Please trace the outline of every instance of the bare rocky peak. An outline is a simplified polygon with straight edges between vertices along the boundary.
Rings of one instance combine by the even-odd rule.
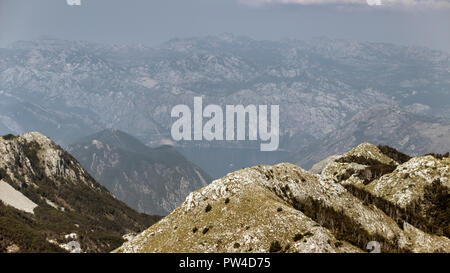
[[[3,223],[8,223],[1,226],[0,252],[7,252],[12,249],[22,252],[61,252],[65,249],[70,251],[70,246],[76,243],[77,251],[88,252],[102,252],[109,251],[119,246],[123,241],[122,236],[127,233],[140,231],[160,218],[138,213],[113,197],[108,190],[95,181],[81,166],[77,160],[47,137],[36,132],[16,136],[10,135],[0,137],[0,201],[0,213]],[[68,239],[67,234],[76,234]]]
[[[287,251],[326,252],[358,251],[358,249],[345,242],[341,242],[334,237],[332,233],[315,222],[300,212],[278,195],[282,190],[279,185],[267,183],[266,176],[276,175],[280,172],[287,171],[290,166],[281,164],[276,167],[263,166],[241,170],[215,181],[206,187],[190,194],[182,206],[178,208],[163,220],[121,247],[118,251],[123,252],[251,252]],[[303,179],[314,179],[312,175]]]
[[[366,200],[370,200],[389,212],[390,216],[401,222],[407,219],[424,230],[441,235],[450,236],[450,231],[448,224],[448,215],[450,184],[450,162],[449,157],[442,157],[430,155],[410,158],[409,160],[403,156],[389,155],[397,159],[386,160],[387,155],[383,155],[382,151],[376,146],[369,144],[362,144],[355,149],[364,147],[372,153],[366,153],[365,160],[354,157],[354,150],[331,162],[325,167],[321,174],[322,179],[331,182],[339,183],[345,187],[354,194]]]
[[[345,154],[344,153],[344,158],[346,157],[363,158],[361,159],[372,160],[370,159],[376,160],[384,164],[390,165],[394,165],[397,164],[394,160],[381,152],[375,145],[366,142],[359,145],[351,150]]]
[[[437,159],[430,155],[426,156],[414,158],[398,167],[394,172],[387,174],[369,184],[367,188],[369,190],[378,196],[386,199],[401,207],[405,207],[422,198],[425,193],[425,187],[434,185],[432,183],[437,183],[450,190],[450,172],[449,168],[450,164],[450,158]]]
[[[366,142],[328,164],[321,176],[306,171],[295,165],[284,163],[272,166],[257,166],[232,173],[189,195],[183,205],[162,220],[115,251],[122,252],[301,252],[353,252],[366,251],[367,244],[371,241],[380,242],[382,252],[450,252],[450,241],[439,228],[438,224],[428,225],[420,221],[420,214],[412,217],[413,211],[395,211],[396,205],[388,198],[369,195],[346,186],[345,180],[357,179],[357,171],[347,177],[338,175],[333,164],[341,164],[347,168],[358,166],[363,170],[367,167],[378,166],[401,168],[408,166],[408,162],[401,164],[373,145]],[[444,158],[436,170],[443,170],[450,165]],[[381,176],[380,180],[387,179],[393,170]],[[422,164],[423,169],[433,168],[432,164]],[[437,176],[427,171],[422,171],[421,175]],[[440,208],[433,207],[436,214]]]
[[[372,192],[378,196],[388,200],[402,207],[406,206],[424,194],[424,188],[434,183],[438,183],[445,187],[450,188],[450,178],[449,165],[450,161],[448,157],[437,158],[433,155],[429,155],[411,158],[405,162],[397,161],[382,152],[379,147],[368,143],[363,143],[345,154],[335,158],[329,162],[323,170],[321,174],[322,179],[337,182],[344,184],[360,186]]]
[[[19,136],[6,136],[0,137],[0,168],[4,169],[14,183],[20,186],[23,182],[37,186],[34,182],[35,178],[41,174],[37,173],[42,171],[44,176],[56,178],[60,177],[73,184],[83,183],[93,188],[100,186],[92,183],[93,179],[89,176],[74,158],[48,138],[40,133],[36,132],[32,132],[23,134]]]

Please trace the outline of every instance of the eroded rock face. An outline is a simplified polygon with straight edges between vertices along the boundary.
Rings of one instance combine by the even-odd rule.
[[[450,239],[430,229],[421,230],[422,225],[417,222],[410,224],[390,211],[391,207],[378,206],[378,200],[367,198],[361,193],[346,187],[344,181],[353,180],[365,187],[364,182],[355,172],[345,177],[337,175],[348,169],[365,170],[373,165],[397,168],[400,164],[369,143],[364,143],[348,153],[339,157],[325,168],[321,175],[312,174],[294,165],[284,163],[272,166],[258,166],[241,170],[215,181],[210,185],[190,194],[182,206],[176,209],[164,219],[119,248],[117,252],[265,252],[273,251],[282,252],[356,252],[366,250],[367,243],[371,241],[379,241],[383,252],[450,252]],[[380,180],[390,174],[382,174]],[[387,203],[391,201],[378,197]]]

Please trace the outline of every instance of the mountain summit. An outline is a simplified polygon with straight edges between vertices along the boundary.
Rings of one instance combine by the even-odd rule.
[[[234,172],[189,195],[183,204],[162,220],[120,247],[115,252],[361,252],[369,250],[370,246],[379,245],[382,252],[450,252],[450,241],[448,232],[449,182],[450,159],[440,155],[410,158],[386,146],[378,147],[364,142],[343,156],[332,158],[320,175],[308,172],[295,165],[283,163],[272,166],[257,166]]]
[[[114,249],[124,242],[123,235],[140,231],[160,218],[137,213],[126,205],[112,196],[109,191],[95,181],[71,155],[42,134],[33,132],[18,136],[8,135],[0,138],[0,252],[58,252],[65,251],[90,252],[104,252]]]

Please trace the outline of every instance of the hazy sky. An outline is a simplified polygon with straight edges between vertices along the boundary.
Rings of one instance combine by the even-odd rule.
[[[75,40],[84,40],[100,42],[156,44],[175,37],[202,36],[212,34],[230,33],[249,36],[258,39],[274,39],[289,38],[306,39],[317,36],[421,45],[450,52],[450,0],[81,0],[81,6],[69,6],[66,0],[0,0],[0,47],[17,40],[28,40],[43,36]]]

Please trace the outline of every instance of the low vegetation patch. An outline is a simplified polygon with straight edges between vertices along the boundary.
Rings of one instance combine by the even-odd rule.
[[[303,234],[299,233],[298,233],[294,236],[293,241],[296,242],[300,240],[304,237]]]
[[[444,158],[446,158],[450,157],[450,153],[448,152],[444,154],[432,153],[425,154],[428,155],[433,156],[435,158],[441,160]]]
[[[356,187],[353,185],[345,185],[345,188],[356,197],[368,204],[374,205],[396,221],[399,227],[403,229],[403,222],[407,222],[412,225],[428,233],[440,235],[450,236],[450,228],[448,224],[450,221],[450,199],[449,190],[441,184],[440,180],[436,180],[430,185],[425,187],[424,198],[416,201],[411,204],[406,208],[402,208],[385,199],[376,196],[366,190]]]
[[[202,232],[204,234],[206,234],[209,230],[210,228],[209,227],[205,227]]]
[[[347,156],[339,158],[334,162],[343,163],[355,163],[363,165],[367,165],[369,166],[374,165],[383,164],[383,163],[375,159],[359,156],[349,155],[351,156]]]
[[[18,136],[16,136],[12,134],[8,134],[1,137],[5,140],[9,140],[7,141],[11,140],[13,140]]]
[[[368,242],[373,241],[381,242],[383,247],[382,252],[407,252],[407,250],[401,248],[393,242],[388,242],[381,235],[375,234],[371,235],[354,220],[349,216],[340,211],[336,211],[334,208],[326,206],[321,202],[308,197],[307,199],[301,202],[295,198],[294,207],[299,210],[322,226],[330,230],[338,240],[349,242],[364,250]],[[309,232],[302,235],[305,236],[312,236],[313,234]]]
[[[278,252],[282,250],[282,247],[279,241],[273,241],[270,245],[269,251],[270,253],[274,253]]]
[[[411,158],[410,156],[400,152],[397,150],[389,146],[385,145],[377,145],[378,149],[385,155],[393,159],[399,163],[402,164],[410,160]]]

